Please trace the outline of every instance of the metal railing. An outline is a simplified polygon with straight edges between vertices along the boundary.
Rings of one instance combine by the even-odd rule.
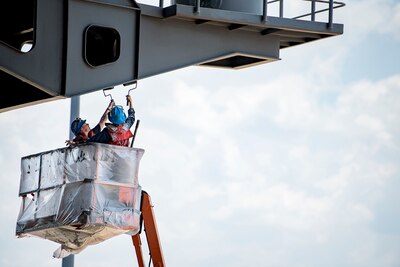
[[[310,1],[311,3],[311,12],[309,13],[294,17],[293,18],[293,19],[297,19],[305,17],[310,16],[311,20],[311,21],[315,21],[315,15],[319,13],[322,13],[328,11],[328,21],[329,27],[331,27],[333,22],[333,9],[339,8],[345,6],[345,3],[331,0],[303,0],[306,1]],[[316,3],[323,3],[328,4],[328,8],[320,9],[321,10],[316,10]]]
[[[331,0],[302,0],[311,2],[311,9],[309,13],[308,13],[293,17],[290,18],[293,19],[298,19],[310,16],[310,21],[315,21],[315,15],[319,13],[327,12],[328,10],[328,21],[329,27],[332,27],[333,19],[333,9],[339,8],[345,6],[345,3]],[[263,21],[266,22],[269,20],[267,19],[268,13],[268,5],[271,4],[275,3],[279,3],[279,17],[283,17],[283,0],[273,0],[269,1],[267,0],[263,0]],[[321,9],[317,10],[316,7],[316,3],[323,3],[328,5],[328,7],[326,8]]]
[[[266,0],[263,0],[263,13],[262,18],[263,22],[267,22],[269,20],[267,19],[268,13],[268,5],[271,4],[275,3],[279,3],[279,17],[283,17],[283,9],[284,3],[283,5],[283,0],[274,0],[270,1]]]
[[[333,10],[341,7],[345,6],[345,3],[337,1],[331,0],[302,0],[310,2],[310,12],[305,14],[300,15],[290,18],[293,19],[298,19],[302,18],[309,17],[311,21],[315,21],[316,17],[316,14],[328,12],[328,27],[332,27],[333,19]],[[265,24],[268,20],[268,12],[272,4],[278,4],[279,17],[284,18],[284,0],[259,0],[263,2],[262,7],[262,20]],[[196,14],[200,13],[201,7],[201,0],[195,0],[194,11]],[[327,8],[317,9],[316,4],[318,3],[326,4]],[[158,0],[158,7],[165,7],[165,0]]]

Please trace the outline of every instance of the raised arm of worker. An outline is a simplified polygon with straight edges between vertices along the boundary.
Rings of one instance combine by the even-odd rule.
[[[128,111],[128,116],[126,120],[125,119],[126,128],[131,128],[135,121],[135,111],[133,107],[132,100],[132,99],[131,95],[128,95],[126,96],[129,108]]]
[[[100,130],[101,130],[105,127],[105,123],[106,123],[108,117],[108,113],[110,112],[112,108],[115,104],[114,100],[112,99],[107,107],[107,108],[104,112],[98,124],[100,126]]]

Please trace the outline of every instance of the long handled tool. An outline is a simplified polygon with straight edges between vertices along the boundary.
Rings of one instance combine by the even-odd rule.
[[[137,88],[137,81],[132,82],[134,83],[126,83],[122,85],[126,86],[134,84],[133,85],[133,87],[128,90],[127,96],[129,95],[131,90],[133,90]],[[127,104],[126,104],[128,107],[129,103],[127,99]]]
[[[132,139],[130,146],[131,147],[133,147],[134,141],[136,136],[137,130],[139,126],[140,122],[140,120],[137,120],[136,123],[135,128]],[[135,81],[131,83],[127,83],[123,84],[124,86],[133,85],[133,87],[128,90],[127,97],[129,96],[131,91],[137,88],[137,81]],[[128,98],[127,99],[127,106],[129,105]]]
[[[136,136],[137,130],[139,126],[140,122],[140,120],[137,120],[136,123],[134,132],[131,143],[130,147],[132,148],[133,146],[134,141]]]
[[[111,94],[110,93],[106,95],[105,91],[110,90],[111,90],[115,87],[111,87],[103,89],[103,93],[105,97],[110,96],[112,102],[113,99]]]

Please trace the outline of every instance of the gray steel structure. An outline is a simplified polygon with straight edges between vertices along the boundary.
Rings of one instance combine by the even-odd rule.
[[[70,122],[69,126],[75,119],[75,118],[80,117],[80,95],[71,97],[70,110]],[[61,267],[74,267],[75,254],[71,254],[66,257],[62,259],[62,262]],[[69,140],[73,140],[75,137],[71,130],[70,132],[69,130]]]
[[[164,0],[159,0],[159,6],[140,4],[133,0],[14,0],[0,2],[0,88],[11,96],[0,99],[0,112],[57,99],[73,97],[123,84],[129,84],[148,77],[193,65],[238,69],[279,60],[279,50],[321,39],[343,34],[343,24],[333,23],[333,10],[345,4],[331,0],[307,0],[309,13],[289,18],[284,16],[284,0],[246,0],[246,6],[242,0],[174,0],[171,5],[164,7]],[[325,21],[317,21],[316,16],[322,13],[326,15]],[[327,5],[322,9],[316,10],[316,3]],[[28,52],[22,49],[27,43],[32,45]],[[277,15],[271,16],[271,10],[277,10]]]

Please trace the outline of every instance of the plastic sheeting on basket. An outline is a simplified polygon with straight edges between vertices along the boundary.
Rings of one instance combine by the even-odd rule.
[[[19,194],[22,201],[16,227],[16,233],[17,237],[34,236],[53,241],[62,245],[54,252],[53,257],[60,258],[80,252],[88,246],[102,242],[112,237],[122,234],[135,235],[140,229],[140,220],[141,188],[138,182],[138,170],[140,161],[144,153],[143,149],[123,147],[104,144],[91,143],[74,147],[67,147],[28,156],[21,158],[21,178]]]

